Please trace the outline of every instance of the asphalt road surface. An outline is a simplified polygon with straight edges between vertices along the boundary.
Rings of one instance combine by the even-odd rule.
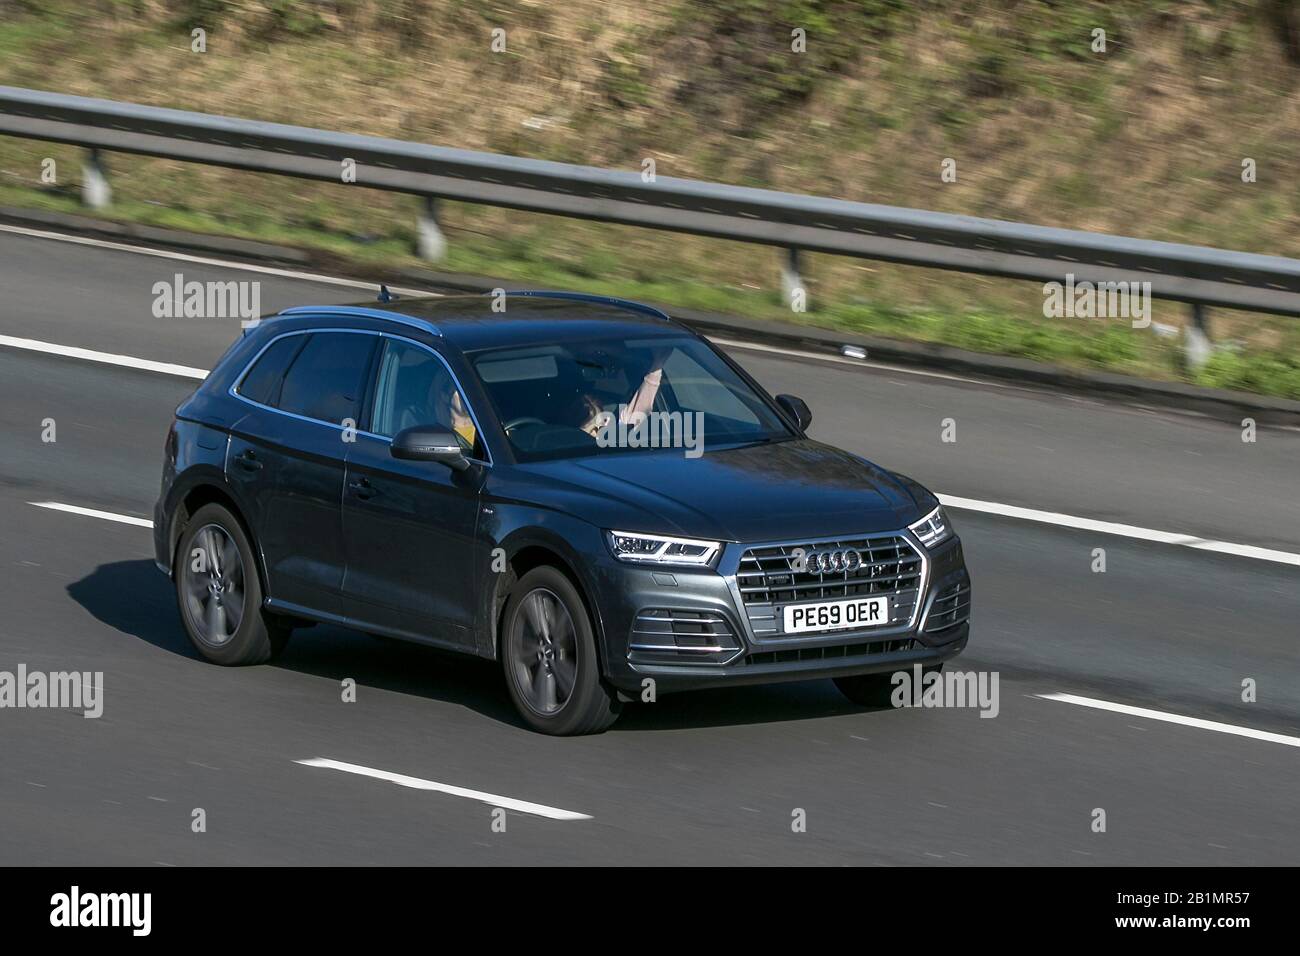
[[[147,520],[158,490],[163,439],[174,407],[195,385],[191,378],[20,348],[0,342],[0,671],[103,671],[103,716],[91,720],[72,710],[0,708],[0,864],[1055,864],[1298,864],[1295,794],[1300,791],[1300,477],[1300,433],[1262,428],[1249,444],[1233,424],[948,377],[739,349],[733,352],[769,390],[799,393],[814,410],[812,434],[911,475],[938,492],[989,503],[988,512],[952,510],[975,584],[971,646],[950,667],[999,675],[997,716],[970,709],[857,710],[826,681],[681,694],[630,706],[611,731],[596,737],[557,740],[528,732],[514,716],[496,666],[322,626],[298,634],[275,665],[229,670],[199,661],[182,632],[168,580],[153,567],[148,527],[32,505],[50,502]],[[260,280],[262,307],[368,300],[366,288],[0,231],[0,335],[207,369],[238,333],[238,320],[155,319],[152,284],[173,278]],[[1138,527],[1270,552],[1261,558],[1009,516],[1016,507]],[[368,775],[300,763],[316,758],[367,768]],[[955,420],[956,442],[941,441],[943,419]],[[356,702],[343,702],[343,679],[356,680]],[[56,442],[41,440],[46,418],[56,422]],[[1093,572],[1096,548],[1105,549],[1106,572]],[[495,806],[506,806],[504,831],[493,827]],[[1256,700],[1243,702],[1243,681],[1254,682]]]

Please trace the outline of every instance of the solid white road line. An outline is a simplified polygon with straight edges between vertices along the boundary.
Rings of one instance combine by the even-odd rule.
[[[1300,567],[1300,554],[1247,545],[1209,539],[1129,525],[942,494],[938,498],[945,507],[980,512],[1113,535],[1268,561]]]
[[[589,815],[455,786],[326,758],[312,758],[294,761],[301,765],[331,769],[387,781],[398,785],[420,790],[434,791],[475,800],[494,806],[557,820],[587,820],[593,818]]]
[[[0,346],[75,358],[100,363],[133,368],[164,374],[202,380],[208,374],[208,370],[180,365],[160,362],[123,355],[103,352],[5,335],[0,335]]]
[[[32,505],[41,508],[101,519],[148,528],[152,528],[154,524],[151,520],[55,502],[28,502]]]
[[[240,271],[272,275],[293,279],[338,286],[378,291],[380,283],[299,271],[279,267],[265,266],[134,245],[89,237],[71,235],[23,227],[0,224],[0,232],[108,249]],[[417,296],[438,295],[429,291],[390,286],[390,290],[400,295]]]
[[[1300,747],[1300,738],[1246,727],[1159,711],[1069,694],[1038,694],[1038,698],[1077,705],[1106,711],[1145,718],[1296,747]]]
[[[716,344],[731,348],[737,348],[853,366],[871,368],[879,370],[981,385],[993,388],[1027,390],[1017,386],[980,379],[976,379],[953,374],[911,368],[906,366],[887,364],[829,354],[812,352],[717,337],[710,334],[705,336]]]

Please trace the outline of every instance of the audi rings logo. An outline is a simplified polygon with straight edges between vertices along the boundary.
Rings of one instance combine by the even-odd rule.
[[[855,571],[862,566],[862,558],[858,551],[851,549],[814,552],[806,556],[806,567],[810,572],[831,573],[839,573]]]

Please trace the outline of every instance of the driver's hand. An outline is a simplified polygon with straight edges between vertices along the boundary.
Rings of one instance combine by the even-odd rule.
[[[607,425],[613,422],[614,414],[606,410],[594,414],[591,419],[580,428],[592,438],[597,438]]]

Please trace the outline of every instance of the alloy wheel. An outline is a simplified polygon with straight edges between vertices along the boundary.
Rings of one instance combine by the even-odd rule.
[[[572,694],[577,676],[577,643],[574,622],[565,605],[555,593],[545,588],[537,588],[525,595],[515,616],[511,636],[511,662],[516,684],[524,701],[530,709],[543,716],[553,715],[562,710]]]
[[[218,524],[208,524],[201,528],[191,540],[190,552],[182,557],[182,580],[187,618],[196,637],[204,643],[216,647],[227,644],[237,633],[245,611],[244,569],[238,546],[228,532]]]

